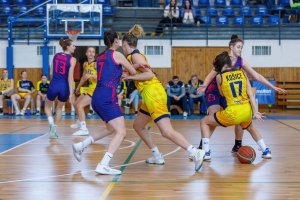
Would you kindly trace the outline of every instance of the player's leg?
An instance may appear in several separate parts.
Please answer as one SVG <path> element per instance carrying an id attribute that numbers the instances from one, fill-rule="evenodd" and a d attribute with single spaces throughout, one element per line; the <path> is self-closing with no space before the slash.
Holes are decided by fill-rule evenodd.
<path id="1" fill-rule="evenodd" d="M 76 107 L 79 123 L 80 121 L 80 129 L 74 133 L 72 134 L 75 136 L 85 136 L 89 134 L 89 132 L 86 126 L 85 115 L 85 113 L 84 108 L 89 105 L 91 104 L 91 97 L 89 95 L 85 95 L 76 103 Z"/>
<path id="2" fill-rule="evenodd" d="M 41 101 L 42 97 L 38 94 L 36 98 L 37 110 L 36 115 L 39 116 L 40 115 Z"/>
<path id="3" fill-rule="evenodd" d="M 20 109 L 17 101 L 22 98 L 20 96 L 20 95 L 16 93 L 16 94 L 11 95 L 11 99 L 13 103 L 14 109 L 15 107 L 16 113 L 14 114 L 18 115 L 22 114 L 20 113 Z"/>
<path id="4" fill-rule="evenodd" d="M 31 101 L 31 95 L 30 94 L 26 94 L 24 97 L 25 101 L 23 107 L 23 109 L 21 111 L 21 115 L 25 115 L 24 114 L 28 106 Z"/>
<path id="5" fill-rule="evenodd" d="M 232 153 L 237 153 L 237 152 L 242 145 L 242 140 L 244 131 L 243 130 L 241 126 L 240 125 L 236 125 L 234 130 L 235 134 L 235 143 L 232 149 Z"/>
<path id="6" fill-rule="evenodd" d="M 76 100 L 74 104 L 75 110 L 78 116 L 77 105 L 78 103 L 82 100 L 85 95 L 83 94 L 81 94 Z M 80 120 L 78 119 L 77 118 L 76 123 L 70 125 L 71 128 L 75 129 L 80 128 Z"/>

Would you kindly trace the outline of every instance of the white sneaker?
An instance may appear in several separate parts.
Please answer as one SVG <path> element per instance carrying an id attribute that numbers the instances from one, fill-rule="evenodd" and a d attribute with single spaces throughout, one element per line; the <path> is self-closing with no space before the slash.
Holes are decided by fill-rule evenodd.
<path id="1" fill-rule="evenodd" d="M 183 112 L 183 117 L 187 117 L 188 113 L 187 112 Z"/>
<path id="2" fill-rule="evenodd" d="M 80 128 L 80 122 L 78 121 L 74 124 L 70 125 L 71 128 L 75 129 Z"/>
<path id="3" fill-rule="evenodd" d="M 21 110 L 20 115 L 23 116 L 24 116 L 25 112 L 24 110 Z"/>
<path id="4" fill-rule="evenodd" d="M 123 173 L 119 170 L 113 169 L 108 166 L 103 165 L 102 166 L 99 162 L 95 170 L 96 173 L 106 175 L 119 175 Z"/>
<path id="5" fill-rule="evenodd" d="M 21 114 L 21 113 L 18 109 L 15 114 L 16 116 L 20 116 Z"/>
<path id="6" fill-rule="evenodd" d="M 49 132 L 49 139 L 57 139 L 58 137 L 56 129 L 54 125 L 50 125 Z"/>
<path id="7" fill-rule="evenodd" d="M 88 129 L 84 130 L 83 129 L 79 129 L 79 130 L 73 133 L 72 135 L 75 136 L 88 136 L 89 134 L 89 133 Z"/>
<path id="8" fill-rule="evenodd" d="M 84 150 L 83 145 L 83 144 L 81 141 L 80 143 L 76 143 L 72 145 L 73 150 L 73 154 L 77 161 L 80 162 L 81 162 L 82 158 L 81 156 Z"/>
<path id="9" fill-rule="evenodd" d="M 75 116 L 75 111 L 71 111 L 71 116 Z"/>
<path id="10" fill-rule="evenodd" d="M 165 162 L 162 154 L 159 155 L 161 156 L 155 157 L 153 156 L 147 159 L 146 162 L 147 164 L 151 164 L 164 165 Z"/>
<path id="11" fill-rule="evenodd" d="M 189 160 L 192 161 L 194 160 L 194 154 L 189 154 L 188 157 Z"/>
<path id="12" fill-rule="evenodd" d="M 64 111 L 62 111 L 62 116 L 65 116 L 66 114 L 66 112 Z"/>
<path id="13" fill-rule="evenodd" d="M 201 169 L 203 162 L 205 154 L 205 151 L 201 149 L 197 149 L 195 154 L 194 157 L 195 167 L 195 171 L 197 172 Z"/>

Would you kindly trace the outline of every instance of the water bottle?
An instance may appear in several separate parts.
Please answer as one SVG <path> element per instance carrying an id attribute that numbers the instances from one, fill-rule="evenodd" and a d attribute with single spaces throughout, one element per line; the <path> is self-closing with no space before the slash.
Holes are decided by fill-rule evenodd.
<path id="1" fill-rule="evenodd" d="M 28 106 L 26 113 L 27 116 L 30 116 L 31 112 L 30 114 L 30 108 Z"/>

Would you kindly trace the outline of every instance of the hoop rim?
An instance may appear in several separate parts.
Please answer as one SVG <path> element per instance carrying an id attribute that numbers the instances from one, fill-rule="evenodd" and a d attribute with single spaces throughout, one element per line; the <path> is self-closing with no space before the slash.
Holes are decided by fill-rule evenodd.
<path id="1" fill-rule="evenodd" d="M 69 30 L 65 31 L 69 38 L 70 39 L 74 41 L 78 39 L 76 38 L 80 35 L 81 31 L 82 30 Z"/>

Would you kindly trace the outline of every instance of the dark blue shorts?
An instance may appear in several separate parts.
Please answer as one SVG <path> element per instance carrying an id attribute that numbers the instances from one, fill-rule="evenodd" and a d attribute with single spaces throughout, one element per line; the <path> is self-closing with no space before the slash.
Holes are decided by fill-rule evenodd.
<path id="1" fill-rule="evenodd" d="M 49 101 L 54 101 L 56 97 L 57 97 L 59 101 L 64 102 L 66 102 L 68 100 L 69 96 L 70 95 L 68 82 L 58 81 L 52 80 L 49 86 L 49 88 L 47 92 L 47 99 L 51 100 Z"/>
<path id="2" fill-rule="evenodd" d="M 97 87 L 94 92 L 92 98 L 92 104 L 93 110 L 100 116 L 103 121 L 108 122 L 123 115 L 121 108 L 118 103 L 117 95 L 116 93 L 116 89 L 101 87 Z"/>
<path id="3" fill-rule="evenodd" d="M 208 108 L 213 105 L 220 105 L 224 110 L 227 106 L 227 103 L 225 97 L 221 96 L 221 95 L 215 82 L 211 82 L 208 87 L 206 91 L 205 92 L 206 102 L 207 108 Z"/>

